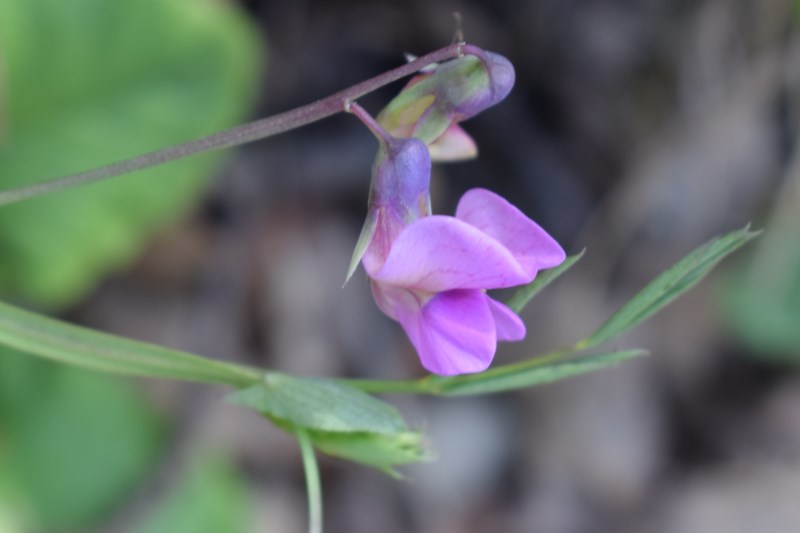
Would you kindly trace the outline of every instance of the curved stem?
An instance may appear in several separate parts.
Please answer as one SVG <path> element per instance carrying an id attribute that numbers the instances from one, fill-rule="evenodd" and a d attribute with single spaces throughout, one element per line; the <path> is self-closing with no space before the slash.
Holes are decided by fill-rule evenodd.
<path id="1" fill-rule="evenodd" d="M 354 102 L 348 105 L 346 110 L 356 116 L 378 139 L 382 143 L 388 143 L 392 138 L 390 134 L 362 107 Z"/>
<path id="2" fill-rule="evenodd" d="M 262 139 L 300 127 L 346 110 L 355 100 L 388 84 L 414 73 L 431 64 L 461 56 L 464 50 L 481 50 L 463 43 L 456 43 L 433 52 L 401 66 L 310 104 L 283 113 L 231 128 L 205 137 L 168 147 L 100 167 L 23 187 L 0 192 L 0 205 L 9 204 L 44 194 L 97 181 L 151 167 L 206 151 L 222 149 Z"/>
<path id="3" fill-rule="evenodd" d="M 298 439 L 301 451 L 305 475 L 308 498 L 309 522 L 309 533 L 322 533 L 322 499 L 321 486 L 318 466 L 310 437 L 305 429 L 299 428 L 295 432 Z"/>

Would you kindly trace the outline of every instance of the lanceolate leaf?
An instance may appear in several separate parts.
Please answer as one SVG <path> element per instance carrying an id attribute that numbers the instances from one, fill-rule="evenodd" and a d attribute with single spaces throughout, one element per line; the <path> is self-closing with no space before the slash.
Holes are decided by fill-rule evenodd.
<path id="1" fill-rule="evenodd" d="M 0 302 L 0 344 L 40 357 L 95 370 L 127 375 L 166 378 L 179 380 L 226 384 L 238 387 L 245 386 L 258 380 L 262 373 L 246 367 L 214 360 L 191 354 L 95 331 L 29 312 Z"/>
<path id="2" fill-rule="evenodd" d="M 643 350 L 628 350 L 580 357 L 549 359 L 542 359 L 538 365 L 536 359 L 519 364 L 501 366 L 483 373 L 461 377 L 444 379 L 439 385 L 440 395 L 456 396 L 495 393 L 545 384 L 612 366 L 633 358 L 648 354 Z"/>
<path id="3" fill-rule="evenodd" d="M 530 300 L 569 269 L 582 258 L 586 250 L 584 249 L 580 253 L 568 257 L 562 264 L 555 268 L 543 271 L 530 283 L 518 289 L 507 302 L 507 305 L 513 310 L 518 313 L 530 302 Z"/>
<path id="4" fill-rule="evenodd" d="M 659 276 L 627 303 L 617 311 L 589 337 L 576 346 L 580 349 L 586 349 L 596 346 L 621 334 L 642 322 L 698 283 L 706 275 L 724 258 L 761 233 L 750 231 L 748 227 L 711 240 L 697 249 Z"/>

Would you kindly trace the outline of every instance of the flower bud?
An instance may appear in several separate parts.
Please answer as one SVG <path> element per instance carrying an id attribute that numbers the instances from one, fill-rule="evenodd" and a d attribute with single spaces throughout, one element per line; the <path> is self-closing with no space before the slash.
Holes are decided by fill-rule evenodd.
<path id="1" fill-rule="evenodd" d="M 506 97 L 514 83 L 514 68 L 507 59 L 497 54 L 476 49 L 475 54 L 465 55 L 438 65 L 433 70 L 416 76 L 379 115 L 377 121 L 392 135 L 398 137 L 417 137 L 428 145 L 433 159 L 451 161 L 474 157 L 478 153 L 474 142 L 456 123 L 472 117 Z"/>

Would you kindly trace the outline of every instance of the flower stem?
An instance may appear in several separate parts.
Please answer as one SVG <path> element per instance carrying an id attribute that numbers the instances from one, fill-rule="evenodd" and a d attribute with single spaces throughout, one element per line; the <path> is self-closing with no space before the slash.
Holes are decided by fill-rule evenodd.
<path id="1" fill-rule="evenodd" d="M 155 166 L 203 152 L 231 147 L 262 139 L 304 126 L 344 111 L 357 99 L 395 81 L 414 73 L 431 64 L 461 56 L 466 51 L 472 54 L 483 53 L 479 48 L 461 43 L 456 43 L 435 51 L 403 65 L 310 104 L 276 115 L 238 126 L 194 140 L 164 148 L 107 165 L 23 187 L 0 192 L 0 206 L 48 193 L 94 182 Z"/>
<path id="2" fill-rule="evenodd" d="M 309 533 L 322 533 L 322 498 L 320 478 L 318 466 L 310 437 L 305 429 L 299 428 L 295 432 L 299 442 L 301 452 L 305 475 L 308 499 L 309 523 Z"/>
<path id="3" fill-rule="evenodd" d="M 346 111 L 351 113 L 357 117 L 378 139 L 381 143 L 389 142 L 392 138 L 390 134 L 362 107 L 354 102 L 348 105 Z"/>

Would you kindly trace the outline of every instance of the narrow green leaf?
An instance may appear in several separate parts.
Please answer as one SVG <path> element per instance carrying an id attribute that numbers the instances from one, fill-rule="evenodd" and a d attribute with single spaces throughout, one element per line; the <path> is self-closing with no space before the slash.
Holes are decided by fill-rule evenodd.
<path id="1" fill-rule="evenodd" d="M 260 383 L 228 396 L 229 401 L 252 408 L 274 420 L 293 426 L 315 431 L 390 433 L 406 431 L 407 426 L 395 408 L 357 389 L 329 379 L 315 378 L 297 378 L 279 373 L 269 373 Z"/>
<path id="2" fill-rule="evenodd" d="M 531 299 L 547 286 L 554 281 L 570 268 L 584 256 L 586 248 L 579 253 L 568 257 L 562 264 L 555 268 L 543 271 L 529 284 L 522 287 L 516 291 L 506 303 L 512 310 L 518 313 L 528 304 Z"/>
<path id="3" fill-rule="evenodd" d="M 724 258 L 761 233 L 750 231 L 749 226 L 742 229 L 711 240 L 694 251 L 659 276 L 616 312 L 588 338 L 580 342 L 576 347 L 582 350 L 596 346 L 621 334 L 642 322 L 698 283 L 706 275 Z"/>
<path id="4" fill-rule="evenodd" d="M 425 445 L 423 435 L 417 432 L 410 431 L 387 434 L 370 433 L 366 432 L 349 433 L 323 432 L 315 431 L 310 433 L 315 446 L 321 451 L 329 455 L 368 465 L 379 469 L 393 477 L 401 477 L 393 466 L 430 460 L 432 456 Z"/>
<path id="5" fill-rule="evenodd" d="M 100 371 L 135 376 L 142 376 L 201 382 L 226 384 L 238 387 L 246 386 L 260 379 L 261 373 L 256 370 L 230 363 L 218 361 L 187 353 L 124 338 L 73 325 L 34 313 L 0 302 L 0 344 L 40 357 Z"/>
<path id="6" fill-rule="evenodd" d="M 533 366 L 527 361 L 522 364 L 503 366 L 478 374 L 444 380 L 440 385 L 442 396 L 459 396 L 494 393 L 541 385 L 616 365 L 629 359 L 648 354 L 643 350 L 629 350 L 565 359 L 544 359 L 540 365 Z"/>

